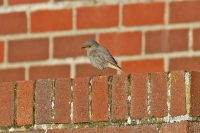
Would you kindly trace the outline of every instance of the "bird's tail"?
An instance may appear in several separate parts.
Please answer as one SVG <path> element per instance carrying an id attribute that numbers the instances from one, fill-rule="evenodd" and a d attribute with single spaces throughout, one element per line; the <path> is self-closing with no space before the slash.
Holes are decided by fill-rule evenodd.
<path id="1" fill-rule="evenodd" d="M 118 70 L 124 73 L 122 69 L 117 65 L 116 64 L 108 63 L 108 67 Z"/>

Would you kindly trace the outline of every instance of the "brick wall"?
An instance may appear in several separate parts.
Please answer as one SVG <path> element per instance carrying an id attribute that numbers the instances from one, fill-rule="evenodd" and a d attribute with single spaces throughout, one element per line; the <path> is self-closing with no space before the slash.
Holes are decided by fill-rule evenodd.
<path id="1" fill-rule="evenodd" d="M 99 73 L 99 70 L 91 66 L 86 56 L 86 52 L 80 48 L 87 39 L 94 39 L 109 49 L 116 59 L 119 64 L 126 73 L 145 72 L 159 72 L 175 70 L 200 70 L 200 16 L 199 12 L 200 0 L 177 1 L 171 0 L 154 1 L 144 0 L 139 1 L 131 0 L 111 1 L 113 0 L 86 0 L 82 1 L 72 0 L 0 0 L 0 81 L 33 80 L 47 78 L 69 78 L 90 76 Z M 105 71 L 104 75 L 116 74 L 118 72 L 110 69 Z"/>
<path id="2" fill-rule="evenodd" d="M 82 78 L 77 78 L 71 79 L 67 78 L 30 80 L 13 82 L 0 82 L 0 132 L 10 132 L 21 133 L 25 132 L 32 133 L 55 133 L 53 132 L 64 133 L 72 132 L 79 133 L 149 133 L 200 133 L 200 93 L 199 89 L 200 81 L 200 71 L 170 71 L 172 72 L 138 73 L 127 75 L 119 75 L 95 77 L 91 79 L 86 77 Z"/>

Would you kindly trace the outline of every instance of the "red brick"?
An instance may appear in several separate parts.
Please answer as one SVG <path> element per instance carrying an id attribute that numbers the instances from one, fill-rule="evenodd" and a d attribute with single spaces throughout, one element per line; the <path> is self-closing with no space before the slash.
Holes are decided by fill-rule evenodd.
<path id="1" fill-rule="evenodd" d="M 200 57 L 184 57 L 182 58 L 174 58 L 169 60 L 169 71 L 180 70 L 200 70 L 200 61 L 199 63 Z"/>
<path id="2" fill-rule="evenodd" d="M 68 30 L 72 29 L 72 9 L 65 9 L 61 10 L 46 10 L 36 11 L 31 13 L 31 32 L 46 32 L 53 31 Z"/>
<path id="3" fill-rule="evenodd" d="M 31 4 L 36 3 L 47 2 L 50 0 L 9 0 L 8 3 L 10 5 L 24 4 Z"/>
<path id="4" fill-rule="evenodd" d="M 54 123 L 69 123 L 70 121 L 71 105 L 70 107 L 71 97 L 70 91 L 71 89 L 71 79 L 58 79 L 56 80 L 55 89 L 55 116 Z"/>
<path id="5" fill-rule="evenodd" d="M 0 40 L 0 62 L 3 62 L 4 60 L 4 42 L 1 42 Z"/>
<path id="6" fill-rule="evenodd" d="M 99 37 L 99 42 L 109 50 L 112 55 L 117 55 L 115 56 L 124 55 L 128 55 L 141 54 L 141 45 L 142 37 L 141 32 L 125 32 L 123 33 L 110 33 L 100 34 Z"/>
<path id="7" fill-rule="evenodd" d="M 184 71 L 173 71 L 175 72 L 171 72 L 171 98 L 170 107 L 171 105 L 170 110 L 170 114 L 173 116 L 185 115 L 186 113 L 186 100 L 185 83 L 185 78 L 184 74 L 185 75 Z"/>
<path id="8" fill-rule="evenodd" d="M 178 51 L 184 51 L 188 50 L 188 29 L 181 29 L 179 30 L 166 30 L 154 31 L 150 31 L 146 33 L 146 53 L 158 53 Z"/>
<path id="9" fill-rule="evenodd" d="M 3 2 L 5 1 L 1 0 L 0 1 L 0 5 L 3 5 Z"/>
<path id="10" fill-rule="evenodd" d="M 49 79 L 45 79 L 41 80 L 37 80 L 36 82 L 35 93 L 35 123 L 38 124 L 47 124 L 52 123 L 52 97 L 53 89 L 52 91 L 53 84 L 53 80 Z"/>
<path id="11" fill-rule="evenodd" d="M 24 80 L 25 78 L 25 69 L 23 68 L 13 68 L 9 69 L 1 69 L 0 72 L 1 73 L 0 76 L 0 82 L 5 81 L 11 81 Z"/>
<path id="12" fill-rule="evenodd" d="M 73 108 L 74 106 L 73 111 L 73 122 L 76 123 L 89 122 L 89 78 L 75 78 L 73 82 Z"/>
<path id="13" fill-rule="evenodd" d="M 200 122 L 189 122 L 188 133 L 198 133 L 200 130 Z"/>
<path id="14" fill-rule="evenodd" d="M 127 75 L 123 74 L 125 75 L 115 75 L 113 76 L 112 87 L 112 106 L 111 113 L 112 119 L 117 120 L 124 119 L 124 121 L 127 117 L 128 113 L 128 107 L 127 103 L 128 97 L 128 82 Z"/>
<path id="15" fill-rule="evenodd" d="M 101 129 L 99 127 L 95 127 L 93 128 L 81 128 L 73 129 L 73 131 L 71 132 L 76 133 L 101 133 Z"/>
<path id="16" fill-rule="evenodd" d="M 94 77 L 92 80 L 92 121 L 108 121 L 108 76 L 97 76 L 99 77 Z"/>
<path id="17" fill-rule="evenodd" d="M 68 65 L 58 65 L 56 66 L 39 66 L 31 67 L 29 70 L 29 79 L 38 79 L 53 78 L 69 78 L 70 76 L 70 66 Z"/>
<path id="18" fill-rule="evenodd" d="M 113 27 L 118 26 L 119 20 L 119 6 L 117 5 L 110 5 L 108 6 L 101 6 L 85 7 L 81 7 L 77 9 L 77 28 L 80 29 L 97 28 Z"/>
<path id="19" fill-rule="evenodd" d="M 101 71 L 102 70 L 95 68 L 97 67 L 93 67 L 91 64 L 80 64 L 76 65 L 76 77 L 90 77 L 94 75 L 99 75 Z M 112 75 L 117 74 L 117 71 L 113 69 L 105 69 L 102 75 Z"/>
<path id="20" fill-rule="evenodd" d="M 193 22 L 200 21 L 200 14 L 196 12 L 199 12 L 200 2 L 200 1 L 196 0 L 192 1 L 171 2 L 170 5 L 170 15 L 169 13 L 170 18 L 169 19 L 170 23 L 174 23 L 189 22 Z"/>
<path id="21" fill-rule="evenodd" d="M 103 129 L 103 133 L 133 133 L 133 128 L 130 126 L 105 126 Z"/>
<path id="22" fill-rule="evenodd" d="M 102 129 L 98 128 L 69 128 L 65 129 L 59 129 L 47 130 L 47 133 L 100 133 L 100 130 Z"/>
<path id="23" fill-rule="evenodd" d="M 155 124 L 149 124 L 147 125 L 137 125 L 133 126 L 133 132 L 136 133 L 158 133 L 157 129 L 157 125 Z"/>
<path id="24" fill-rule="evenodd" d="M 157 130 L 157 125 L 153 124 L 149 124 L 151 125 L 142 125 L 126 126 L 108 126 L 104 127 L 103 132 L 106 133 L 155 133 L 159 132 Z"/>
<path id="25" fill-rule="evenodd" d="M 200 29 L 194 29 L 193 32 L 193 49 L 196 50 L 200 50 Z"/>
<path id="26" fill-rule="evenodd" d="M 130 73 L 134 73 L 149 72 L 163 72 L 164 70 L 164 63 L 163 59 L 147 59 L 145 60 L 137 60 L 129 61 L 125 61 L 121 63 L 122 69 L 125 71 L 123 72 Z"/>
<path id="27" fill-rule="evenodd" d="M 188 124 L 188 122 L 186 121 L 184 122 L 172 123 L 166 124 L 162 124 L 161 129 L 161 133 L 188 133 L 190 132 L 187 132 Z"/>
<path id="28" fill-rule="evenodd" d="M 124 5 L 123 10 L 123 25 L 128 26 L 148 25 L 160 24 L 164 24 L 164 12 L 165 6 L 163 2 L 152 2 L 150 3 L 146 3 L 128 4 Z"/>
<path id="29" fill-rule="evenodd" d="M 1 12 L 0 17 L 1 26 L 0 29 L 0 35 L 12 34 L 23 33 L 27 32 L 27 20 L 26 13 L 24 12 L 17 12 L 13 13 L 8 13 L 2 14 Z"/>
<path id="30" fill-rule="evenodd" d="M 191 72 L 191 76 L 190 83 L 191 83 L 190 88 L 190 115 L 193 116 L 200 116 L 200 92 L 199 85 L 200 87 L 200 72 L 194 71 Z"/>
<path id="31" fill-rule="evenodd" d="M 1 111 L 0 116 L 0 126 L 11 126 L 13 124 L 14 116 L 13 117 L 14 109 L 14 83 L 12 82 L 1 82 L 0 85 L 0 113 Z"/>
<path id="32" fill-rule="evenodd" d="M 147 102 L 148 95 L 147 91 L 148 75 L 149 74 L 145 73 L 143 74 L 132 74 L 131 77 L 132 81 L 131 88 L 131 117 L 134 118 L 142 118 L 146 117 L 148 113 L 147 110 L 148 103 Z"/>
<path id="33" fill-rule="evenodd" d="M 8 61 L 11 62 L 31 61 L 39 60 L 43 60 L 48 59 L 49 53 L 49 42 L 47 38 L 40 38 L 36 39 L 31 39 L 17 40 L 13 40 L 8 42 Z M 19 54 L 19 53 L 23 53 L 24 54 Z"/>
<path id="34" fill-rule="evenodd" d="M 151 73 L 151 104 L 150 102 L 151 110 L 151 116 L 154 117 L 162 117 L 167 116 L 168 111 L 167 108 L 167 74 L 165 73 Z"/>
<path id="35" fill-rule="evenodd" d="M 68 128 L 66 129 L 57 129 L 47 130 L 47 133 L 74 133 L 72 131 L 74 130 L 72 128 Z"/>
<path id="36" fill-rule="evenodd" d="M 54 46 L 53 57 L 56 58 L 62 58 L 71 57 L 82 56 L 86 56 L 86 51 L 82 49 L 81 48 L 87 40 L 92 39 L 96 40 L 95 39 L 95 35 L 93 34 L 89 35 L 82 35 L 72 36 L 58 37 L 54 38 L 54 44 L 53 42 Z"/>
<path id="37" fill-rule="evenodd" d="M 16 101 L 17 107 L 16 116 L 17 122 L 17 126 L 22 126 L 26 125 L 34 123 L 33 122 L 33 105 L 34 101 L 33 100 L 34 90 L 33 86 L 34 88 L 34 81 L 19 81 L 17 87 L 17 97 Z"/>

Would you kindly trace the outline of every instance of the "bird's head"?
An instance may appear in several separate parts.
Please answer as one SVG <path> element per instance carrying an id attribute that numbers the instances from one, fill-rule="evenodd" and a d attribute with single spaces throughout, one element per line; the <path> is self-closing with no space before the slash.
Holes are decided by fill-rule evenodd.
<path id="1" fill-rule="evenodd" d="M 94 40 L 90 40 L 86 41 L 86 42 L 82 48 L 83 50 L 83 48 L 87 50 L 85 51 L 91 52 L 89 51 L 95 50 L 98 46 L 99 44 Z"/>

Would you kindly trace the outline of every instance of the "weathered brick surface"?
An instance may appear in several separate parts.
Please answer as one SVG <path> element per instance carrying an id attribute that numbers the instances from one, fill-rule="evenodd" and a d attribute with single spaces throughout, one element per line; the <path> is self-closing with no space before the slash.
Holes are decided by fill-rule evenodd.
<path id="1" fill-rule="evenodd" d="M 4 60 L 4 42 L 2 41 L 0 41 L 0 62 L 3 62 Z"/>
<path id="2" fill-rule="evenodd" d="M 38 79 L 53 78 L 69 78 L 70 76 L 70 66 L 68 65 L 58 65 L 56 66 L 35 66 L 30 68 L 29 71 L 29 79 Z"/>
<path id="3" fill-rule="evenodd" d="M 87 40 L 92 39 L 96 40 L 95 39 L 95 35 L 94 34 L 91 34 L 87 35 L 81 35 L 71 36 L 59 37 L 55 37 L 54 40 L 54 50 L 53 57 L 56 58 L 61 58 L 72 57 L 81 56 L 85 56 L 87 55 L 85 50 L 81 48 Z"/>
<path id="4" fill-rule="evenodd" d="M 70 106 L 71 98 L 71 91 L 70 93 L 71 87 L 71 79 L 58 79 L 56 80 L 55 89 L 55 116 L 54 123 L 69 123 L 70 121 L 71 105 Z"/>
<path id="5" fill-rule="evenodd" d="M 153 124 L 149 124 L 151 125 L 142 125 L 126 126 L 107 126 L 103 128 L 103 132 L 106 133 L 155 133 L 159 132 L 157 130 L 157 125 Z"/>
<path id="6" fill-rule="evenodd" d="M 127 4 L 123 6 L 123 25 L 128 26 L 134 26 L 145 25 L 162 24 L 164 23 L 164 10 L 165 6 L 163 2 L 154 2 L 150 3 L 143 3 L 131 4 Z"/>
<path id="7" fill-rule="evenodd" d="M 126 55 L 131 55 L 140 54 L 141 52 L 141 46 L 142 36 L 141 32 L 125 32 L 121 33 L 108 33 L 100 34 L 99 37 L 99 43 L 107 48 L 113 56 Z"/>
<path id="8" fill-rule="evenodd" d="M 0 20 L 1 24 L 0 29 L 0 35 L 12 34 L 23 33 L 27 32 L 27 18 L 25 12 L 15 12 L 11 13 L 4 13 L 6 14 L 1 13 L 0 16 Z"/>
<path id="9" fill-rule="evenodd" d="M 199 70 L 200 68 L 200 61 L 199 63 L 200 57 L 196 56 L 198 57 L 187 57 L 177 58 L 173 58 L 169 60 L 169 71 L 180 70 L 189 70 L 187 71 L 194 70 Z"/>
<path id="10" fill-rule="evenodd" d="M 108 76 L 97 76 L 99 77 L 94 77 L 92 80 L 92 121 L 108 121 Z"/>
<path id="11" fill-rule="evenodd" d="M 188 133 L 198 133 L 200 130 L 200 122 L 189 122 Z"/>
<path id="12" fill-rule="evenodd" d="M 200 72 L 194 71 L 192 71 L 191 73 L 191 77 L 190 81 L 191 79 L 190 83 L 191 81 L 190 90 L 190 115 L 193 116 L 200 116 L 200 92 L 199 85 L 200 87 Z"/>
<path id="13" fill-rule="evenodd" d="M 148 75 L 149 74 L 146 73 L 142 74 L 132 74 L 131 77 L 132 81 L 131 79 L 131 117 L 134 118 L 143 118 L 147 116 L 147 105 L 148 107 L 147 100 L 148 95 L 147 91 Z"/>
<path id="14" fill-rule="evenodd" d="M 21 80 L 25 80 L 25 69 L 23 68 L 14 68 L 12 69 L 1 69 L 0 72 L 0 81 L 14 81 Z"/>
<path id="15" fill-rule="evenodd" d="M 101 133 L 101 129 L 97 127 L 93 128 L 73 128 L 61 129 L 47 130 L 47 133 Z"/>
<path id="16" fill-rule="evenodd" d="M 46 32 L 53 31 L 68 30 L 72 29 L 72 9 L 64 9 L 60 10 L 44 10 L 36 11 L 31 13 L 31 32 Z"/>
<path id="17" fill-rule="evenodd" d="M 171 2 L 170 5 L 170 9 L 169 13 L 170 11 L 169 17 L 170 17 L 169 19 L 170 23 L 176 23 L 193 22 L 200 21 L 200 14 L 196 13 L 199 11 L 200 3 L 200 1 L 196 0 L 192 1 L 187 1 L 175 2 Z"/>
<path id="18" fill-rule="evenodd" d="M 11 62 L 31 61 L 40 60 L 44 60 L 48 58 L 49 54 L 49 40 L 46 38 L 38 38 L 34 39 L 29 39 L 17 40 L 13 40 L 8 42 L 8 61 Z M 22 53 L 24 54 L 19 54 Z"/>
<path id="19" fill-rule="evenodd" d="M 49 79 L 45 79 L 41 80 L 37 80 L 36 82 L 35 95 L 35 123 L 38 124 L 47 124 L 52 123 L 52 97 L 53 89 L 52 91 L 53 84 L 53 80 Z"/>
<path id="20" fill-rule="evenodd" d="M 174 71 L 176 72 L 171 72 L 171 91 L 170 108 L 170 113 L 172 116 L 185 115 L 186 113 L 186 101 L 185 84 L 185 79 L 184 75 L 185 75 L 184 71 Z"/>
<path id="21" fill-rule="evenodd" d="M 117 5 L 110 5 L 108 6 L 101 6 L 87 7 L 83 7 L 77 8 L 77 21 L 76 25 L 78 29 L 98 28 L 112 27 L 117 26 L 118 26 L 119 16 L 119 6 Z"/>
<path id="22" fill-rule="evenodd" d="M 17 85 L 17 94 L 16 103 L 17 105 L 16 112 L 17 126 L 22 126 L 30 124 L 34 123 L 33 122 L 33 105 L 34 101 L 33 100 L 34 90 L 33 86 L 34 88 L 34 81 L 19 81 Z"/>
<path id="23" fill-rule="evenodd" d="M 0 85 L 0 113 L 1 111 L 0 116 L 0 126 L 9 126 L 13 125 L 14 115 L 14 82 L 1 82 Z"/>
<path id="24" fill-rule="evenodd" d="M 200 50 L 200 44 L 199 46 L 200 42 L 200 28 L 198 29 L 194 29 L 193 32 L 193 49 L 196 50 Z"/>
<path id="25" fill-rule="evenodd" d="M 127 103 L 128 97 L 128 82 L 127 75 L 125 74 L 123 75 L 115 75 L 113 76 L 112 87 L 112 106 L 111 113 L 112 119 L 116 120 L 125 119 L 127 118 L 128 112 L 128 107 Z"/>
<path id="26" fill-rule="evenodd" d="M 161 129 L 161 133 L 188 133 L 190 132 L 187 132 L 188 124 L 188 122 L 186 121 L 184 122 L 171 123 L 167 124 L 162 124 Z"/>
<path id="27" fill-rule="evenodd" d="M 149 72 L 163 72 L 164 70 L 164 60 L 162 59 L 147 59 L 145 60 L 136 60 L 128 61 L 124 61 L 121 63 L 122 69 L 125 71 L 123 72 L 130 73 L 134 73 Z"/>
<path id="28" fill-rule="evenodd" d="M 146 53 L 160 53 L 165 52 L 182 51 L 187 51 L 188 49 L 188 40 L 189 38 L 188 33 L 188 29 L 180 29 L 176 30 L 168 30 L 150 31 L 146 32 L 145 36 L 146 38 L 145 42 L 146 44 Z"/>
<path id="29" fill-rule="evenodd" d="M 167 73 L 151 73 L 151 103 L 150 102 L 151 110 L 151 116 L 154 117 L 162 117 L 167 116 L 167 111 L 168 113 L 167 106 Z"/>
<path id="30" fill-rule="evenodd" d="M 8 4 L 11 5 L 24 4 L 31 4 L 36 3 L 47 2 L 50 0 L 8 0 Z"/>
<path id="31" fill-rule="evenodd" d="M 73 81 L 73 121 L 74 123 L 89 122 L 89 78 L 75 78 Z"/>
<path id="32" fill-rule="evenodd" d="M 90 64 L 77 64 L 76 67 L 76 77 L 90 77 L 94 75 L 99 75 L 101 71 L 102 70 L 95 68 L 97 67 L 94 67 Z M 114 69 L 105 69 L 102 75 L 112 75 L 117 74 L 117 71 Z"/>

